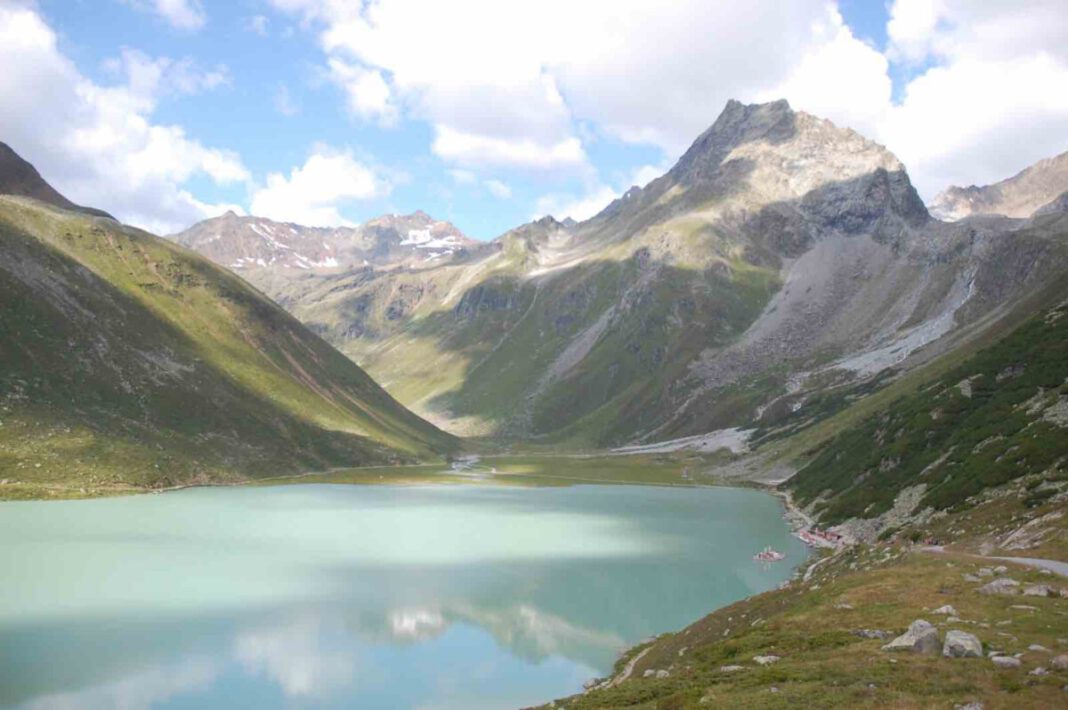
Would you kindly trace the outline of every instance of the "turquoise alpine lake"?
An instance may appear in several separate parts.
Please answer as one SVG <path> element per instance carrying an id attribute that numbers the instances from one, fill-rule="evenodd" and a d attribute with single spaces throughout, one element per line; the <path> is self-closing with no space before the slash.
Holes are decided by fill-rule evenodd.
<path id="1" fill-rule="evenodd" d="M 199 488 L 164 494 L 92 500 L 0 503 L 0 704 L 19 707 L 228 708 L 238 707 L 497 708 L 536 704 L 579 691 L 586 680 L 607 675 L 621 652 L 651 635 L 679 629 L 715 608 L 779 585 L 806 556 L 806 549 L 791 535 L 776 497 L 746 489 L 592 485 L 534 488 L 485 485 L 357 486 L 320 484 L 253 488 Z M 763 565 L 752 558 L 767 545 L 787 554 L 784 561 Z"/>

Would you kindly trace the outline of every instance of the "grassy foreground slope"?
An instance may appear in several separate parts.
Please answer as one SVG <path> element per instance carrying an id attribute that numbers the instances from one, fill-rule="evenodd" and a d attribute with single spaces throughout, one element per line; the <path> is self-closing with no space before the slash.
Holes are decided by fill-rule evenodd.
<path id="1" fill-rule="evenodd" d="M 825 555 L 784 588 L 746 599 L 626 653 L 612 675 L 586 693 L 555 702 L 557 708 L 812 707 L 935 707 L 1032 708 L 1063 707 L 1068 701 L 1068 656 L 1068 629 L 1068 578 L 1013 563 L 1012 558 L 1068 559 L 1068 300 L 1039 313 L 997 341 L 873 415 L 859 418 L 824 444 L 786 487 L 822 524 L 841 523 L 862 542 Z M 883 651 L 881 647 L 919 618 L 936 625 L 941 641 L 951 629 L 976 635 L 984 657 L 960 658 Z M 980 592 L 990 580 L 1006 578 L 1018 583 L 1001 595 Z M 1018 658 L 1019 667 L 999 668 L 988 656 L 994 652 Z M 946 547 L 939 553 L 919 543 L 931 537 Z"/>
<path id="2" fill-rule="evenodd" d="M 0 196 L 0 477 L 3 497 L 133 486 L 164 486 L 213 480 L 234 480 L 308 470 L 439 457 L 457 448 L 457 441 L 406 410 L 354 364 L 245 282 L 196 254 L 147 233 L 24 198 Z"/>

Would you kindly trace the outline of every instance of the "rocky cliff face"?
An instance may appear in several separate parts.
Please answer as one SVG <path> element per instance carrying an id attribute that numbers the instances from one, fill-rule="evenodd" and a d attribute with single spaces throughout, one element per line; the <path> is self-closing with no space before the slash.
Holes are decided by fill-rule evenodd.
<path id="1" fill-rule="evenodd" d="M 464 256 L 481 247 L 480 243 L 465 236 L 451 223 L 436 220 L 421 211 L 408 215 L 386 215 L 355 227 L 320 228 L 277 222 L 263 218 L 238 216 L 232 212 L 199 223 L 170 238 L 199 252 L 221 265 L 242 272 L 294 269 L 309 271 L 327 271 L 371 266 L 384 267 L 403 265 L 422 267 Z"/>
<path id="2" fill-rule="evenodd" d="M 303 275 L 258 283 L 304 321 L 374 374 L 400 400 L 453 430 L 605 446 L 672 439 L 730 427 L 757 427 L 764 433 L 831 410 L 858 388 L 873 388 L 995 323 L 1017 303 L 1063 273 L 1065 262 L 1064 223 L 1055 216 L 1033 224 L 999 219 L 951 226 L 931 219 L 898 159 L 883 147 L 848 129 L 794 110 L 781 101 L 754 106 L 732 102 L 668 173 L 642 188 L 633 188 L 595 217 L 575 225 L 547 218 L 515 229 L 496 239 L 484 253 L 425 269 Z"/>
<path id="3" fill-rule="evenodd" d="M 1016 218 L 1025 218 L 1051 203 L 1068 191 L 1068 152 L 1040 161 L 1012 177 L 991 185 L 962 187 L 951 186 L 937 196 L 930 205 L 931 213 L 940 220 L 955 221 L 973 215 L 998 215 Z"/>

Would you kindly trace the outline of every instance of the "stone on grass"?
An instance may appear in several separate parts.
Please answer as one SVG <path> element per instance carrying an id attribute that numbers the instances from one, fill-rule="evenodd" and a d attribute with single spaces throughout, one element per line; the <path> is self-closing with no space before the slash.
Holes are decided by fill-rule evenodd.
<path id="1" fill-rule="evenodd" d="M 1050 663 L 1053 668 L 1059 670 L 1068 670 L 1068 654 L 1062 654 L 1053 658 Z"/>
<path id="2" fill-rule="evenodd" d="M 953 606 L 949 605 L 945 605 L 935 610 L 931 613 L 952 616 L 957 616 L 958 614 L 957 610 Z"/>
<path id="3" fill-rule="evenodd" d="M 917 653 L 938 653 L 941 649 L 941 645 L 938 630 L 925 620 L 920 619 L 912 622 L 906 632 L 882 647 L 883 651 L 911 651 Z"/>
<path id="4" fill-rule="evenodd" d="M 1032 644 L 1028 646 L 1028 651 L 1038 652 L 1042 652 L 1049 653 L 1049 649 L 1039 644 Z"/>
<path id="5" fill-rule="evenodd" d="M 982 657 L 982 645 L 979 639 L 972 634 L 956 630 L 951 630 L 947 632 L 943 649 L 943 656 L 950 658 Z"/>
<path id="6" fill-rule="evenodd" d="M 1022 593 L 1025 596 L 1046 597 L 1055 596 L 1055 592 L 1049 585 L 1041 584 L 1036 584 L 1034 585 L 1030 585 L 1024 588 Z"/>
<path id="7" fill-rule="evenodd" d="M 978 570 L 978 576 L 983 577 L 989 577 L 994 575 L 994 571 L 990 568 L 982 568 Z"/>
<path id="8" fill-rule="evenodd" d="M 993 572 L 997 574 L 1003 574 L 1007 573 L 1008 569 L 1005 565 L 998 565 L 993 568 Z"/>
<path id="9" fill-rule="evenodd" d="M 1036 676 L 1044 676 L 1049 674 L 1048 670 L 1044 667 L 1037 667 L 1029 672 L 1029 675 Z"/>
<path id="10" fill-rule="evenodd" d="M 670 676 L 670 671 L 661 669 L 656 671 L 655 676 L 656 678 L 661 679 L 666 678 Z"/>
<path id="11" fill-rule="evenodd" d="M 1019 583 L 1011 578 L 999 578 L 984 585 L 977 590 L 980 594 L 993 595 L 1012 595 L 1016 594 Z"/>
<path id="12" fill-rule="evenodd" d="M 780 656 L 770 655 L 759 655 L 753 657 L 754 662 L 762 666 L 770 665 L 780 660 Z"/>
<path id="13" fill-rule="evenodd" d="M 1022 664 L 1019 659 L 1010 656 L 998 655 L 1000 656 L 995 656 L 990 659 L 995 666 L 1005 669 L 1015 668 L 1019 668 Z"/>
<path id="14" fill-rule="evenodd" d="M 892 638 L 893 636 L 892 632 L 875 629 L 857 629 L 852 631 L 852 634 L 861 638 L 870 639 L 886 640 Z"/>
<path id="15" fill-rule="evenodd" d="M 975 575 L 971 574 L 964 574 L 963 577 L 964 581 L 973 583 L 977 583 L 981 581 L 981 579 Z"/>
<path id="16" fill-rule="evenodd" d="M 740 665 L 724 665 L 719 668 L 719 672 L 726 673 L 730 673 L 742 670 L 745 668 Z"/>

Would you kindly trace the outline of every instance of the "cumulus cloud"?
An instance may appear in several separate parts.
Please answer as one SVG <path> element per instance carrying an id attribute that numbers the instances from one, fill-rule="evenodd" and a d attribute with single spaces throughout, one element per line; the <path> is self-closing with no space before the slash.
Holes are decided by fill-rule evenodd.
<path id="1" fill-rule="evenodd" d="M 286 221 L 312 226 L 352 225 L 340 215 L 339 208 L 346 203 L 389 195 L 391 184 L 371 168 L 355 159 L 351 153 L 320 146 L 311 154 L 303 165 L 292 169 L 288 176 L 281 173 L 270 173 L 264 186 L 254 192 L 250 207 L 251 213 L 280 221 Z"/>
<path id="2" fill-rule="evenodd" d="M 887 107 L 874 134 L 902 158 L 922 195 L 929 197 L 948 184 L 984 184 L 1003 179 L 1042 158 L 1068 150 L 1068 93 L 1060 88 L 1068 86 L 1068 11 L 1060 0 L 1029 0 L 1025 2 L 972 2 L 964 0 L 898 0 L 892 5 L 888 33 L 891 43 L 888 54 L 929 65 L 906 85 L 901 103 Z"/>
<path id="3" fill-rule="evenodd" d="M 391 125 L 396 121 L 397 112 L 392 92 L 380 71 L 349 63 L 332 57 L 328 63 L 330 78 L 344 90 L 350 112 L 357 116 L 368 119 L 375 119 L 383 125 Z"/>
<path id="4" fill-rule="evenodd" d="M 119 84 L 103 86 L 87 78 L 58 50 L 56 34 L 31 6 L 0 5 L 0 85 L 0 136 L 35 166 L 46 178 L 73 201 L 108 210 L 122 220 L 159 232 L 170 232 L 223 210 L 228 206 L 205 204 L 183 189 L 183 183 L 200 174 L 219 184 L 241 183 L 250 177 L 240 158 L 229 150 L 207 147 L 188 136 L 180 126 L 155 124 L 151 119 L 160 96 L 168 93 L 189 94 L 214 88 L 228 81 L 223 70 L 199 71 L 192 62 L 153 58 L 128 50 L 108 66 L 123 77 Z"/>
<path id="5" fill-rule="evenodd" d="M 1068 49 L 1068 23 L 1063 0 L 986 1 L 962 0 L 896 0 L 890 8 L 887 48 L 874 47 L 854 35 L 832 1 L 712 3 L 701 0 L 680 0 L 666 7 L 640 0 L 616 0 L 610 13 L 601 4 L 553 0 L 522 4 L 480 0 L 382 0 L 366 5 L 328 0 L 271 0 L 278 9 L 298 15 L 306 26 L 315 28 L 328 61 L 349 62 L 381 74 L 376 96 L 389 96 L 395 109 L 432 125 L 434 154 L 453 165 L 589 171 L 583 123 L 623 141 L 655 145 L 675 157 L 716 117 L 727 100 L 760 101 L 785 97 L 796 107 L 852 127 L 886 144 L 904 159 L 927 197 L 945 182 L 993 180 L 1011 174 L 1030 162 L 1068 147 L 1062 100 Z M 890 77 L 909 76 L 895 103 Z"/>

